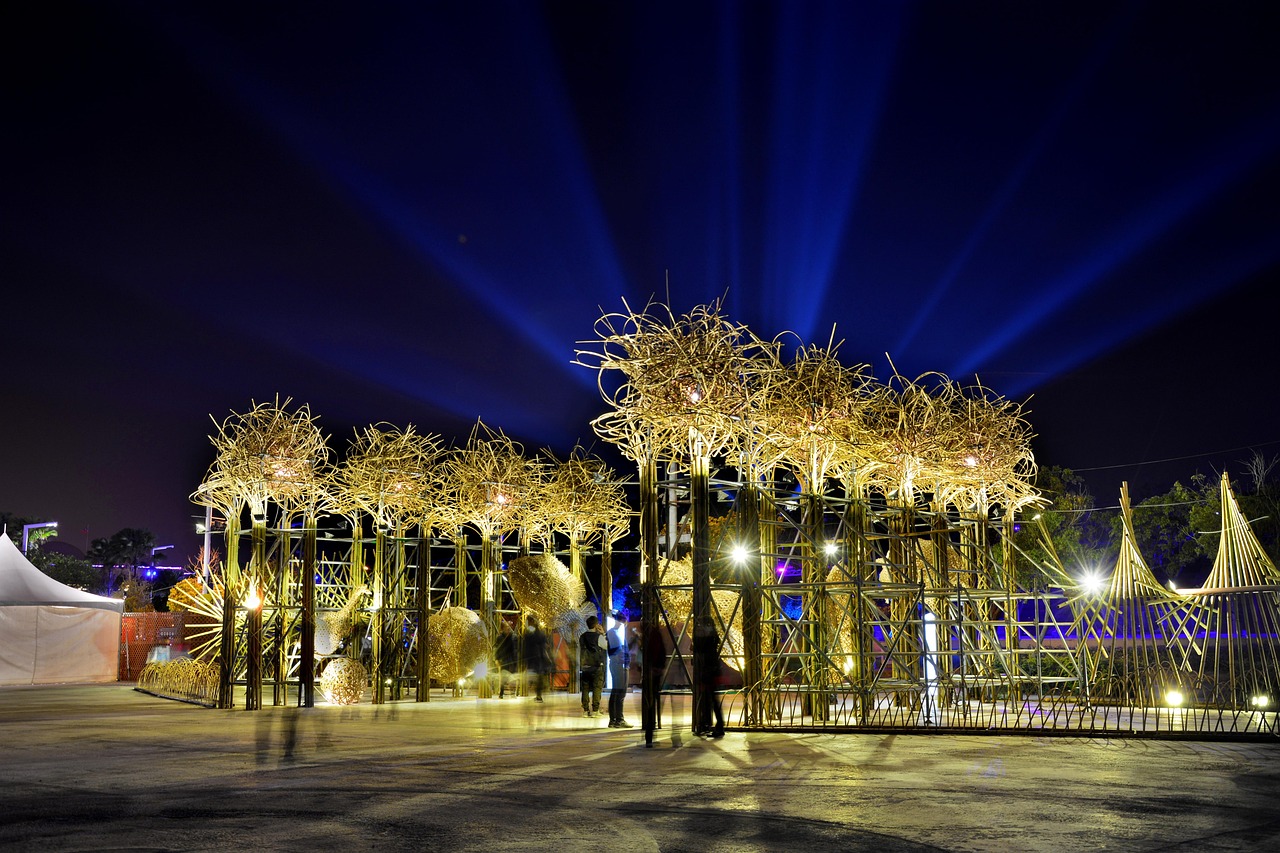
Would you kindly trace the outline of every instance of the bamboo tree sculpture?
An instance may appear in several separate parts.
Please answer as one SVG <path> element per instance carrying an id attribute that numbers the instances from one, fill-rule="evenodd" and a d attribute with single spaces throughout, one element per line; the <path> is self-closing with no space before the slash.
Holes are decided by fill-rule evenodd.
<path id="1" fill-rule="evenodd" d="M 412 424 L 402 431 L 388 425 L 373 425 L 358 433 L 334 478 L 336 507 L 351 518 L 355 530 L 360 512 L 373 518 L 375 538 L 371 586 L 371 660 L 373 668 L 373 702 L 380 705 L 388 699 L 388 681 L 398 699 L 400 658 L 405 646 L 400 639 L 409 626 L 407 615 L 413 608 L 407 597 L 407 568 L 404 547 L 407 525 L 424 517 L 438 498 L 435 467 L 443 448 L 439 436 L 417 434 Z"/>
<path id="2" fill-rule="evenodd" d="M 521 446 L 507 437 L 499 430 L 491 430 L 478 420 L 466 445 L 447 459 L 444 472 L 459 515 L 479 533 L 482 541 L 480 576 L 481 618 L 489 638 L 497 637 L 496 607 L 501 559 L 501 539 L 503 534 L 519 527 L 522 508 L 526 506 L 536 471 L 536 464 L 525 456 Z"/>
<path id="3" fill-rule="evenodd" d="M 330 451 L 306 404 L 293 413 L 278 399 L 273 403 L 258 404 L 245 414 L 233 414 L 220 424 L 218 434 L 211 437 L 217 456 L 204 482 L 191 498 L 197 503 L 226 513 L 227 557 L 224 580 L 219 707 L 231 707 L 233 673 L 236 669 L 235 626 L 236 604 L 245 602 L 247 628 L 245 653 L 246 709 L 261 707 L 262 613 L 264 605 L 277 611 L 286 604 L 279 599 L 283 589 L 282 566 L 276 565 L 274 575 L 266 560 L 267 513 L 274 504 L 284 516 L 300 507 L 312 510 L 322 504 Z M 241 513 L 247 508 L 251 519 L 252 555 L 247 572 L 239 567 L 238 546 Z M 285 641 L 278 628 L 276 643 L 282 646 Z M 285 678 L 285 673 L 277 669 L 277 682 Z"/>

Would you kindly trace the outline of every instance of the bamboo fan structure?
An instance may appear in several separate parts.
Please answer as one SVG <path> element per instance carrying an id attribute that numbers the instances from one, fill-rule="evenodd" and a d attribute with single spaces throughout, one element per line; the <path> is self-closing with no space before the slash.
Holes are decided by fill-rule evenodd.
<path id="1" fill-rule="evenodd" d="M 1119 554 L 1104 590 L 1085 591 L 1074 600 L 1078 614 L 1073 630 L 1081 639 L 1081 653 L 1088 676 L 1088 695 L 1092 702 L 1131 703 L 1145 707 L 1158 707 L 1171 691 L 1179 690 L 1188 679 L 1185 667 L 1186 611 L 1179 597 L 1157 581 L 1138 549 L 1134 534 L 1127 482 L 1121 490 L 1122 534 Z"/>
<path id="2" fill-rule="evenodd" d="M 1220 484 L 1222 526 L 1216 560 L 1201 590 L 1187 590 L 1191 645 L 1186 666 L 1194 671 L 1202 699 L 1245 708 L 1260 712 L 1273 709 L 1280 694 L 1280 573 L 1261 546 L 1241 510 L 1225 473 Z"/>

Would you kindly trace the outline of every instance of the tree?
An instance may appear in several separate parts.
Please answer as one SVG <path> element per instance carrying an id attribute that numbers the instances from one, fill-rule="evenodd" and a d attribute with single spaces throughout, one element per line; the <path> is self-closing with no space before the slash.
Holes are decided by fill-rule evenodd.
<path id="1" fill-rule="evenodd" d="M 1212 554 L 1208 551 L 1216 545 L 1216 539 L 1207 542 L 1196 522 L 1205 520 L 1206 509 L 1216 513 L 1218 501 L 1216 488 L 1208 484 L 1203 475 L 1192 477 L 1190 488 L 1177 481 L 1166 493 L 1149 497 L 1134 506 L 1132 515 L 1134 533 L 1139 551 L 1158 580 L 1165 582 L 1181 577 L 1203 577 L 1210 567 Z M 1112 519 L 1112 534 L 1118 542 L 1122 532 L 1122 517 L 1118 515 Z"/>
<path id="2" fill-rule="evenodd" d="M 1108 525 L 1098 512 L 1094 498 L 1082 478 L 1070 469 L 1046 465 L 1038 470 L 1035 486 L 1048 503 L 1040 508 L 1028 511 L 1015 528 L 1014 544 L 1025 557 L 1039 564 L 1049 564 L 1053 562 L 1040 541 L 1039 525 L 1043 524 L 1067 572 L 1084 568 L 1093 568 L 1103 563 L 1112 547 Z"/>
<path id="3" fill-rule="evenodd" d="M 1237 495 L 1242 511 L 1250 522 L 1255 534 L 1273 562 L 1280 566 L 1280 475 L 1280 457 L 1274 457 L 1269 460 L 1255 450 L 1251 458 L 1242 461 L 1245 470 L 1243 487 L 1252 491 L 1244 495 Z"/>
<path id="4" fill-rule="evenodd" d="M 27 556 L 30 562 L 46 575 L 59 582 L 78 589 L 96 593 L 101 589 L 101 574 L 90 561 L 65 554 L 41 549 L 32 549 Z"/>
<path id="5" fill-rule="evenodd" d="M 155 541 L 154 534 L 144 529 L 124 528 L 109 537 L 93 540 L 89 553 L 90 559 L 101 564 L 104 587 L 107 595 L 113 595 L 115 591 L 125 585 L 132 586 L 136 592 L 143 583 L 138 566 L 149 564 Z M 144 600 L 150 602 L 149 592 Z"/>
<path id="6" fill-rule="evenodd" d="M 24 527 L 37 524 L 45 524 L 47 519 L 26 517 L 7 512 L 0 512 L 0 523 L 13 543 L 21 550 L 22 546 L 22 536 Z M 29 530 L 28 541 L 28 549 L 45 539 L 51 538 L 57 535 L 57 527 L 40 527 Z"/>

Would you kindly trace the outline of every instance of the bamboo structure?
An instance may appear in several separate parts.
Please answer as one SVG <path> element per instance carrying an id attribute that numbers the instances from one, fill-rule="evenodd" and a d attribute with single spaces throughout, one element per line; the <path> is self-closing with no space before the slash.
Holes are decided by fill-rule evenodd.
<path id="1" fill-rule="evenodd" d="M 158 694 L 232 708 L 241 689 L 246 710 L 289 701 L 312 705 L 314 680 L 330 703 L 427 701 L 432 686 L 487 695 L 498 619 L 536 613 L 573 652 L 587 614 L 615 610 L 614 547 L 638 527 L 642 719 L 647 744 L 660 724 L 660 693 L 686 690 L 693 695 L 695 726 L 722 691 L 730 726 L 781 729 L 1044 732 L 1275 737 L 1280 731 L 1275 704 L 1280 680 L 1280 574 L 1252 532 L 1224 475 L 1217 559 L 1202 589 L 1173 591 L 1160 585 L 1137 545 L 1127 487 L 1123 488 L 1120 553 L 1095 587 L 1062 561 L 1042 527 L 1043 557 L 1020 552 L 1012 532 L 1041 506 L 1024 408 L 983 387 L 932 373 L 877 381 L 863 364 L 842 364 L 834 331 L 824 345 L 759 336 L 727 318 L 718 302 L 679 315 L 659 303 L 623 312 L 603 315 L 575 361 L 596 370 L 605 410 L 591 427 L 638 467 L 638 503 L 633 514 L 622 481 L 578 446 L 565 458 L 527 455 L 519 444 L 478 421 L 465 445 L 446 451 L 439 437 L 381 424 L 359 431 L 337 465 L 309 409 L 277 400 L 217 423 L 214 463 L 191 498 L 223 523 L 226 559 L 176 587 L 170 602 L 192 614 L 194 663 L 148 669 L 146 686 Z M 690 654 L 693 635 L 719 638 L 714 657 Z M 601 587 L 592 590 L 586 560 L 599 557 Z"/>
<path id="2" fill-rule="evenodd" d="M 1242 736 L 1277 733 L 1274 703 L 1280 657 L 1276 571 L 1239 515 L 1224 479 L 1222 541 L 1212 577 L 1203 590 L 1174 593 L 1158 585 L 1134 544 L 1126 493 L 1122 550 L 1104 591 L 1088 593 L 1060 561 L 1037 562 L 1018 552 L 1012 533 L 1021 516 L 1040 507 L 1030 429 L 1021 407 L 977 383 L 964 385 L 934 372 L 910 380 L 897 372 L 884 384 L 839 361 L 834 335 L 825 346 L 797 345 L 793 360 L 783 360 L 784 337 L 767 342 L 723 317 L 718 302 L 678 316 L 664 305 L 633 311 L 603 315 L 576 361 L 595 370 L 606 409 L 592 427 L 639 466 L 644 629 L 662 629 L 671 661 L 643 678 L 646 740 L 652 742 L 657 692 L 693 688 L 696 721 L 701 679 L 687 671 L 684 623 L 720 618 L 721 654 L 742 677 L 733 700 L 739 726 L 796 728 L 1128 732 L 1212 730 Z M 707 491 L 717 465 L 716 488 L 734 494 L 735 543 L 710 542 Z M 744 567 L 728 586 L 714 580 L 732 545 Z M 668 508 L 668 560 L 660 560 L 657 518 L 665 495 Z M 685 511 L 692 553 L 677 560 L 677 518 Z M 733 593 L 730 620 L 716 602 L 722 588 Z M 741 645 L 725 639 L 729 624 L 741 625 Z M 657 478 L 658 461 L 666 463 L 666 480 Z"/>

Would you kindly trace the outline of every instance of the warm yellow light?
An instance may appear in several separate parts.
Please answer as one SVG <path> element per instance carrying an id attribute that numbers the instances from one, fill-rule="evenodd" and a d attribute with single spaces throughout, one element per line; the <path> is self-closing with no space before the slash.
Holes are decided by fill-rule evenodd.
<path id="1" fill-rule="evenodd" d="M 838 545 L 834 542 L 827 542 L 824 547 L 826 555 L 833 556 L 838 552 Z"/>
<path id="2" fill-rule="evenodd" d="M 1103 588 L 1103 580 L 1096 572 L 1086 572 L 1081 578 L 1081 584 L 1085 591 L 1089 593 L 1099 593 Z"/>
<path id="3" fill-rule="evenodd" d="M 251 610 L 255 610 L 259 608 L 262 602 L 257 590 L 255 583 L 251 583 L 247 594 L 244 601 L 245 608 Z"/>
<path id="4" fill-rule="evenodd" d="M 964 465 L 971 468 L 976 467 L 979 463 L 978 459 L 975 455 L 969 454 L 964 459 Z"/>
<path id="5" fill-rule="evenodd" d="M 1255 708 L 1264 709 L 1269 706 L 1269 696 L 1262 694 L 1251 697 L 1251 703 Z"/>
<path id="6" fill-rule="evenodd" d="M 731 550 L 731 559 L 737 563 L 745 563 L 749 556 L 748 549 L 741 545 L 735 545 Z"/>
<path id="7" fill-rule="evenodd" d="M 1179 690 L 1170 690 L 1166 695 L 1166 702 L 1170 707 L 1175 708 L 1180 707 L 1184 701 L 1184 696 Z"/>

